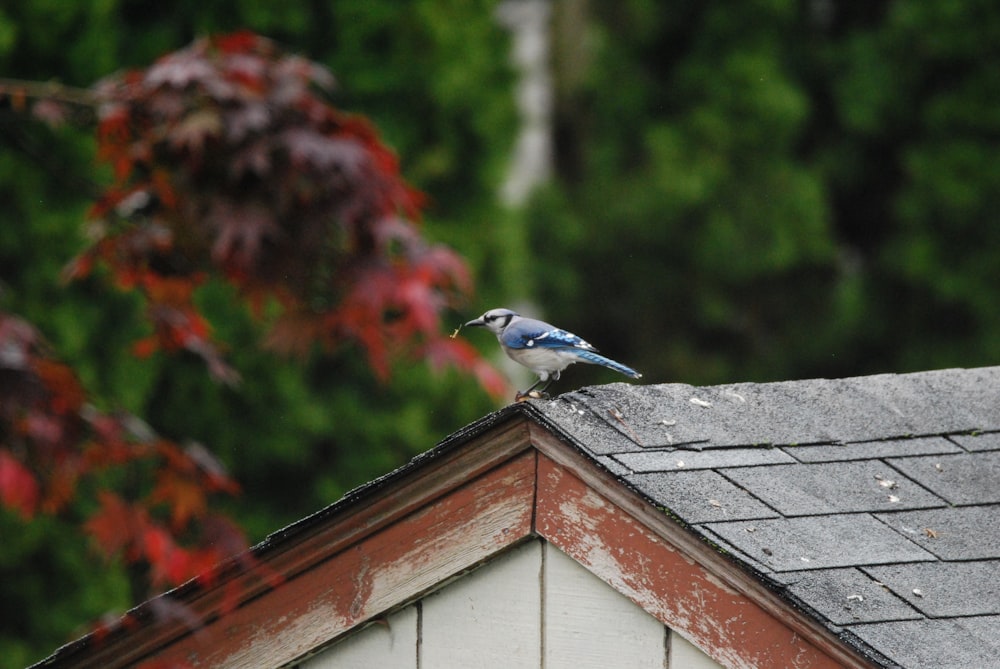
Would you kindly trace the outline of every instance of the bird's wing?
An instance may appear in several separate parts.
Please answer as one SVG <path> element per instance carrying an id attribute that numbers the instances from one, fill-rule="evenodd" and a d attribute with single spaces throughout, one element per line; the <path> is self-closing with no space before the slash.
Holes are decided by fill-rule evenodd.
<path id="1" fill-rule="evenodd" d="M 506 329 L 503 336 L 504 344 L 513 349 L 530 349 L 534 348 L 555 349 L 577 349 L 589 351 L 596 351 L 595 347 L 576 335 L 543 322 L 530 319 L 522 319 Z"/>

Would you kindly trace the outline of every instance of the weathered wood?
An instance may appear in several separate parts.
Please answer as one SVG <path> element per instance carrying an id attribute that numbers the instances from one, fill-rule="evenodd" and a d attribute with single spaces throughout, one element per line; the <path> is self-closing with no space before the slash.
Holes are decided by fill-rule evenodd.
<path id="1" fill-rule="evenodd" d="M 805 639 L 833 664 L 818 664 L 813 666 L 834 666 L 857 669 L 871 669 L 877 665 L 859 655 L 816 621 L 795 609 L 746 572 L 734 566 L 732 562 L 628 488 L 573 447 L 569 447 L 552 433 L 538 425 L 530 425 L 531 442 L 540 452 L 540 460 L 549 463 L 539 470 L 539 499 L 536 510 L 536 533 L 551 540 L 540 526 L 542 493 L 548 475 L 543 470 L 551 473 L 551 465 L 569 475 L 587 492 L 582 499 L 615 510 L 614 514 L 630 519 L 633 525 L 642 527 L 655 541 L 667 547 L 666 555 L 675 553 L 675 560 L 699 569 L 704 576 L 703 582 L 723 592 L 729 591 L 754 603 L 769 620 L 776 621 L 798 639 Z M 581 506 L 569 505 L 559 511 L 581 518 L 582 524 L 576 528 L 585 555 L 587 542 L 598 530 L 594 523 L 587 520 L 587 503 Z M 665 619 L 625 590 L 620 590 L 690 640 L 707 649 L 683 627 Z M 581 553 L 563 548 L 566 552 L 618 589 L 619 585 L 591 567 L 588 561 L 580 558 Z M 632 530 L 609 527 L 605 530 L 612 539 L 619 530 L 626 538 Z M 725 666 L 741 667 L 746 665 L 715 656 Z M 640 555 L 635 558 L 646 565 L 659 558 L 645 559 Z M 630 569 L 627 559 L 618 565 L 619 570 Z M 573 518 L 562 515 L 563 524 L 573 524 Z M 697 599 L 702 594 L 695 583 L 693 594 Z M 682 590 L 686 584 L 682 577 L 675 585 Z M 546 508 L 550 509 L 555 500 L 548 499 Z M 667 596 L 673 589 L 664 589 L 662 596 Z M 551 541 L 555 545 L 562 548 L 560 541 Z M 730 652 L 744 652 L 737 648 Z"/>
<path id="2" fill-rule="evenodd" d="M 212 586 L 205 587 L 189 584 L 171 595 L 183 604 L 185 615 L 183 619 L 159 617 L 151 614 L 148 606 L 142 607 L 131 614 L 128 624 L 99 637 L 88 636 L 48 660 L 45 668 L 71 667 L 75 669 L 130 667 L 144 660 L 162 656 L 163 649 L 178 641 L 186 650 L 200 645 L 191 639 L 192 634 L 211 645 L 217 643 L 216 636 L 225 636 L 215 621 L 219 613 L 235 605 L 238 610 L 225 613 L 226 624 L 238 617 L 241 606 L 272 596 L 272 585 L 276 578 L 287 584 L 293 583 L 299 575 L 372 534 L 503 463 L 528 448 L 527 427 L 523 418 L 514 416 L 482 437 L 481 448 L 457 448 L 437 458 L 433 467 L 412 467 L 385 487 L 385 495 L 368 495 L 364 504 L 342 504 L 323 511 L 274 535 L 255 549 L 256 556 L 267 568 L 246 570 L 234 567 L 223 572 Z M 186 622 L 192 619 L 202 621 L 204 626 L 193 632 Z M 293 603 L 296 597 L 292 593 L 279 595 L 282 602 Z M 192 651 L 196 662 L 201 662 L 199 651 Z M 287 590 L 283 585 L 275 591 Z"/>
<path id="3" fill-rule="evenodd" d="M 279 666 L 340 635 L 360 623 L 406 601 L 482 561 L 530 533 L 535 456 L 527 452 L 375 532 L 269 593 L 230 613 L 197 635 L 181 639 L 156 657 L 162 660 L 184 660 L 195 666 L 240 667 Z"/>
<path id="4" fill-rule="evenodd" d="M 412 656 L 421 667 L 482 666 L 483 649 L 502 648 L 502 666 L 580 667 L 598 657 L 604 666 L 645 666 L 646 652 L 664 662 L 667 624 L 675 663 L 694 662 L 691 669 L 710 668 L 685 638 L 726 666 L 872 667 L 816 622 L 801 614 L 575 449 L 541 426 L 515 414 L 467 443 L 439 451 L 423 466 L 416 464 L 368 488 L 362 498 L 336 505 L 274 536 L 254 553 L 284 584 L 273 589 L 256 574 L 231 571 L 208 589 L 187 588 L 175 593 L 189 612 L 207 622 L 194 634 L 179 621 L 139 616 L 139 624 L 57 656 L 47 667 L 125 667 L 150 659 L 208 667 L 284 666 L 343 639 L 337 650 L 315 655 L 311 669 L 373 653 L 378 659 L 414 644 Z M 390 621 L 417 615 L 416 640 L 397 635 L 388 649 L 379 646 L 381 617 L 390 611 Z M 494 565 L 452 582 L 456 577 L 523 542 Z M 431 608 L 433 632 L 425 630 L 420 606 Z M 440 664 L 461 650 L 473 662 Z M 236 603 L 235 610 L 216 616 L 226 595 Z M 354 637 L 343 636 L 374 619 L 376 623 Z M 541 537 L 570 557 L 546 546 L 531 537 Z M 516 564 L 514 578 L 499 576 Z M 519 627 L 534 620 L 534 632 Z"/>
<path id="5" fill-rule="evenodd" d="M 578 669 L 585 667 L 626 667 L 640 669 L 722 669 L 720 665 L 565 554 L 545 541 L 534 540 L 512 549 L 414 603 L 297 665 L 301 669 L 366 669 L 370 667 L 462 669 L 469 667 L 507 669 L 515 668 Z M 672 634 L 668 657 L 667 634 Z"/>
<path id="6" fill-rule="evenodd" d="M 472 667 L 487 669 L 538 669 L 541 655 L 541 610 L 539 577 L 541 566 L 541 542 L 534 540 L 520 546 L 425 598 L 422 603 L 423 616 L 420 666 L 437 669 L 468 669 Z"/>
<path id="7" fill-rule="evenodd" d="M 667 669 L 726 669 L 713 660 L 698 648 L 674 632 L 671 632 L 669 644 L 669 655 L 666 665 Z"/>
<path id="8" fill-rule="evenodd" d="M 723 583 L 703 567 L 551 459 L 539 454 L 535 528 L 538 533 L 665 624 L 678 631 L 718 662 L 733 669 L 751 669 L 764 666 L 783 667 L 837 668 L 845 666 L 817 648 L 778 618 L 763 609 L 748 597 Z"/>
<path id="9" fill-rule="evenodd" d="M 370 669 L 381 667 L 396 669 L 417 669 L 418 613 L 417 607 L 411 605 L 363 629 L 324 651 L 298 665 L 299 669 Z"/>

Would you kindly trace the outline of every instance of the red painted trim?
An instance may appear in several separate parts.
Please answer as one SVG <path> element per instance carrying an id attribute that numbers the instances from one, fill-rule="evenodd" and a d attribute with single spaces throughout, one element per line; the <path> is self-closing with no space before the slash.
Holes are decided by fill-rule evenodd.
<path id="1" fill-rule="evenodd" d="M 539 455 L 535 529 L 538 534 L 575 559 L 649 613 L 689 640 L 726 667 L 739 668 L 773 667 L 822 669 L 842 666 L 748 598 L 722 583 L 703 568 L 564 468 L 547 457 Z"/>
<path id="2" fill-rule="evenodd" d="M 292 661 L 401 603 L 407 602 L 530 535 L 535 479 L 535 452 L 527 451 L 395 520 L 235 610 L 211 622 L 196 633 L 167 642 L 165 646 L 136 655 L 127 637 L 79 658 L 73 667 L 124 667 L 155 658 L 159 666 L 226 667 L 279 666 Z M 177 626 L 167 621 L 160 626 Z"/>
<path id="3" fill-rule="evenodd" d="M 278 666 L 294 661 L 395 608 L 407 604 L 528 537 L 542 536 L 724 665 L 732 667 L 870 667 L 814 621 L 797 612 L 621 484 L 587 458 L 540 426 L 518 417 L 402 475 L 360 500 L 338 508 L 304 530 L 286 536 L 257 554 L 269 572 L 284 578 L 283 585 L 270 590 L 251 574 L 233 574 L 207 590 L 180 593 L 183 604 L 207 622 L 194 635 L 174 620 L 153 620 L 54 658 L 46 667 L 131 667 L 147 660 L 184 663 L 196 667 Z M 225 592 L 240 605 L 233 611 L 217 618 L 218 602 Z"/>

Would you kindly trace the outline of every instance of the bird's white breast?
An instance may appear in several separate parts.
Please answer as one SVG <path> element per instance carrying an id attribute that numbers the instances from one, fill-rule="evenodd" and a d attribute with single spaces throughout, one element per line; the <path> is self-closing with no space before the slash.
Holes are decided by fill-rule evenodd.
<path id="1" fill-rule="evenodd" d="M 559 372 L 579 360 L 572 353 L 558 350 L 541 348 L 524 348 L 522 349 L 506 349 L 508 356 L 520 364 L 532 370 L 537 374 Z"/>

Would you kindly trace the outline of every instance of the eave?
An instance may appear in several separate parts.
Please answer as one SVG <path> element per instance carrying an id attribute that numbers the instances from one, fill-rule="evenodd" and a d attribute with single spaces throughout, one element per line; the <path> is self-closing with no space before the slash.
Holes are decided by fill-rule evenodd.
<path id="1" fill-rule="evenodd" d="M 657 508 L 563 438 L 530 404 L 512 406 L 483 419 L 391 474 L 348 494 L 343 500 L 271 536 L 251 551 L 258 566 L 248 571 L 234 560 L 209 587 L 191 583 L 164 596 L 179 602 L 203 624 L 195 631 L 182 621 L 154 616 L 151 602 L 129 613 L 130 623 L 101 638 L 91 635 L 67 646 L 37 666 L 124 667 L 151 660 L 217 667 L 278 666 L 288 664 L 438 587 L 514 545 L 536 536 L 550 542 L 725 666 L 873 667 L 881 665 L 766 587 L 758 578 Z"/>

